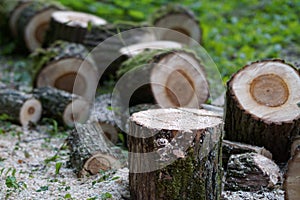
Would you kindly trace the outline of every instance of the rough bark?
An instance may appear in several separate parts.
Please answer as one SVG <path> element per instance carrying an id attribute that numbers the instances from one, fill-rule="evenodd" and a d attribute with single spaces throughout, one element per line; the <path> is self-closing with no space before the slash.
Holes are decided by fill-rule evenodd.
<path id="1" fill-rule="evenodd" d="M 295 143 L 293 151 L 293 155 L 291 158 L 288 163 L 287 170 L 285 177 L 284 183 L 285 197 L 286 200 L 295 200 L 300 199 L 300 189 L 299 191 L 300 185 L 300 146 L 299 141 L 296 141 L 297 145 L 297 148 Z"/>
<path id="2" fill-rule="evenodd" d="M 129 185 L 132 199 L 211 199 L 219 199 L 221 191 L 221 158 L 222 120 L 213 113 L 208 111 L 202 110 L 182 108 L 183 109 L 155 109 L 139 112 L 132 115 L 130 123 L 129 140 L 129 167 L 130 171 L 129 178 Z"/>
<path id="3" fill-rule="evenodd" d="M 41 103 L 32 96 L 32 95 L 10 89 L 1 89 L 0 92 L 0 114 L 4 114 L 7 115 L 8 119 L 19 123 L 23 126 L 25 127 L 31 122 L 35 123 L 40 119 L 42 111 L 42 107 Z"/>
<path id="4" fill-rule="evenodd" d="M 229 140 L 223 140 L 222 145 L 222 163 L 224 168 L 227 169 L 227 164 L 229 159 L 231 155 L 241 154 L 248 153 L 255 153 L 260 154 L 270 159 L 272 159 L 272 154 L 267 150 L 263 147 L 259 147 L 251 145 L 241 143 L 237 142 L 227 141 Z"/>
<path id="5" fill-rule="evenodd" d="M 258 191 L 264 188 L 267 189 L 274 189 L 277 183 L 279 183 L 282 179 L 279 167 L 271 160 L 259 154 L 253 153 L 246 153 L 244 154 L 232 155 L 229 160 L 227 168 L 226 179 L 224 188 L 225 190 L 234 191 L 242 190 L 243 191 Z"/>
<path id="6" fill-rule="evenodd" d="M 265 61 L 255 62 L 248 65 L 243 68 L 234 75 L 228 83 L 226 97 L 225 132 L 225 139 L 232 141 L 236 141 L 258 146 L 262 146 L 269 150 L 273 155 L 273 159 L 277 162 L 285 162 L 290 158 L 291 139 L 300 133 L 300 121 L 299 108 L 297 104 L 300 100 L 300 79 L 299 72 L 289 65 L 280 60 L 267 60 Z"/>
<path id="7" fill-rule="evenodd" d="M 131 106 L 143 103 L 156 103 L 163 107 L 194 107 L 199 108 L 201 104 L 205 102 L 209 96 L 208 85 L 203 67 L 201 63 L 193 53 L 182 49 L 160 49 L 155 50 L 149 50 L 137 55 L 123 63 L 117 74 L 121 78 L 116 86 L 120 96 L 126 106 L 129 104 Z"/>
<path id="8" fill-rule="evenodd" d="M 78 177 L 82 177 L 88 175 L 93 175 L 99 173 L 100 170 L 107 170 L 118 169 L 126 165 L 126 157 L 119 148 L 112 146 L 104 135 L 101 128 L 96 124 L 85 124 L 81 125 L 77 125 L 68 138 L 68 144 L 70 148 L 70 162 L 77 172 Z"/>
<path id="9" fill-rule="evenodd" d="M 20 49 L 27 47 L 28 50 L 32 52 L 37 48 L 42 46 L 44 40 L 45 34 L 49 24 L 52 12 L 63 9 L 62 6 L 52 2 L 38 1 L 32 1 L 29 6 L 27 6 L 20 12 L 17 21 L 16 19 L 17 29 L 20 34 Z"/>
<path id="10" fill-rule="evenodd" d="M 72 93 L 82 96 L 90 102 L 94 97 L 98 82 L 99 77 L 98 72 L 93 60 L 88 55 L 89 53 L 87 49 L 82 45 L 74 43 L 70 43 L 61 41 L 57 41 L 48 48 L 46 49 L 40 49 L 33 54 L 34 62 L 33 76 L 35 77 L 34 85 L 37 87 L 51 86 Z"/>
<path id="11" fill-rule="evenodd" d="M 81 123 L 85 123 L 89 116 L 90 110 L 90 106 L 88 102 L 81 97 L 77 95 L 73 94 L 60 90 L 50 87 L 42 87 L 34 89 L 34 94 L 37 99 L 39 99 L 42 104 L 43 108 L 43 115 L 49 117 L 50 117 L 67 126 L 72 127 L 76 122 Z"/>
<path id="12" fill-rule="evenodd" d="M 46 35 L 45 43 L 50 44 L 57 40 L 63 40 L 76 43 L 82 43 L 91 26 L 98 26 L 106 24 L 105 20 L 97 16 L 90 14 L 80 12 L 70 11 L 58 11 L 53 13 L 51 17 L 50 25 Z"/>
<path id="13" fill-rule="evenodd" d="M 151 19 L 151 24 L 157 27 L 166 28 L 157 32 L 156 36 L 158 40 L 169 40 L 178 42 L 189 45 L 193 43 L 192 39 L 200 43 L 202 42 L 202 31 L 200 27 L 200 23 L 193 12 L 187 8 L 177 4 L 171 4 L 162 7 L 154 13 Z"/>

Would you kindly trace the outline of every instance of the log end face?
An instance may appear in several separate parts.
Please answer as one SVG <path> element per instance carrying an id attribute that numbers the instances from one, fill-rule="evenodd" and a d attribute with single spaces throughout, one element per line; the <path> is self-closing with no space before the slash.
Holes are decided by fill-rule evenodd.
<path id="1" fill-rule="evenodd" d="M 90 112 L 90 106 L 88 102 L 82 99 L 75 99 L 66 107 L 64 112 L 63 115 L 63 120 L 66 125 L 70 127 L 73 127 L 75 123 L 84 123 L 88 120 Z"/>
<path id="2" fill-rule="evenodd" d="M 27 126 L 29 122 L 37 123 L 36 122 L 40 119 L 42 112 L 42 106 L 40 102 L 38 100 L 34 99 L 28 99 L 23 105 L 20 112 L 20 121 L 23 126 Z"/>

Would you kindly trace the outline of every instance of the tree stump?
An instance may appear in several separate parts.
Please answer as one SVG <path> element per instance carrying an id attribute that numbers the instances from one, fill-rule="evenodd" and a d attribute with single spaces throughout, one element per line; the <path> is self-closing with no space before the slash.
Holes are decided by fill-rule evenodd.
<path id="1" fill-rule="evenodd" d="M 91 26 L 98 26 L 106 24 L 105 20 L 99 17 L 94 15 L 81 12 L 69 11 L 57 11 L 52 14 L 50 23 L 50 27 L 47 32 L 45 42 L 48 44 L 50 44 L 57 40 L 63 40 L 76 43 L 83 43 L 84 38 Z"/>
<path id="2" fill-rule="evenodd" d="M 244 67 L 234 75 L 228 83 L 226 98 L 225 135 L 225 139 L 241 142 L 258 146 L 262 146 L 269 150 L 273 155 L 273 159 L 277 162 L 284 162 L 288 160 L 290 156 L 291 140 L 293 137 L 300 134 L 300 109 L 297 105 L 300 101 L 300 79 L 299 72 L 289 65 L 280 60 L 267 60 L 252 63 Z"/>
<path id="3" fill-rule="evenodd" d="M 156 199 L 219 199 L 221 191 L 221 159 L 222 119 L 217 116 L 212 112 L 203 110 L 183 108 L 179 109 L 153 109 L 132 114 L 130 125 L 130 129 L 128 138 L 129 148 L 129 167 L 130 171 L 129 178 L 129 185 L 132 199 L 145 199 L 143 200 Z"/>
<path id="4" fill-rule="evenodd" d="M 279 183 L 282 179 L 279 167 L 271 160 L 259 154 L 253 153 L 246 153 L 242 154 L 232 155 L 229 160 L 227 168 L 226 179 L 224 190 L 235 191 L 241 190 L 244 191 L 258 191 L 263 188 L 274 189 L 277 183 Z"/>
<path id="5" fill-rule="evenodd" d="M 81 125 L 77 125 L 68 138 L 68 144 L 70 148 L 70 163 L 75 169 L 79 178 L 88 175 L 93 175 L 99 173 L 100 170 L 107 170 L 118 169 L 126 165 L 126 159 L 122 152 L 119 148 L 112 146 L 104 135 L 101 128 L 96 124 L 85 124 Z"/>
<path id="6" fill-rule="evenodd" d="M 222 162 L 224 169 L 227 169 L 227 164 L 229 159 L 231 155 L 241 154 L 248 153 L 256 153 L 264 156 L 270 159 L 272 159 L 272 154 L 267 150 L 263 147 L 259 147 L 251 145 L 241 143 L 237 142 L 227 141 L 229 140 L 223 140 L 222 143 Z"/>
<path id="7" fill-rule="evenodd" d="M 51 14 L 55 11 L 63 9 L 61 5 L 56 4 L 52 2 L 51 3 L 43 1 L 32 1 L 29 6 L 25 6 L 17 16 L 18 18 L 13 20 L 17 23 L 17 30 L 20 34 L 20 41 L 26 46 L 29 51 L 33 52 L 36 48 L 41 47 L 44 41 L 45 34 L 49 24 L 51 16 Z M 20 48 L 24 48 L 22 45 Z"/>
<path id="8" fill-rule="evenodd" d="M 62 90 L 82 96 L 90 102 L 94 97 L 99 79 L 98 72 L 93 60 L 88 56 L 89 52 L 83 45 L 72 43 L 65 42 L 61 41 L 57 41 L 48 48 L 44 50 L 45 49 L 40 49 L 34 53 L 33 57 L 34 59 L 34 70 L 33 68 L 34 83 L 36 87 L 40 87 L 51 86 L 56 88 Z"/>
<path id="9" fill-rule="evenodd" d="M 80 96 L 50 87 L 42 87 L 34 89 L 34 94 L 37 99 L 39 99 L 42 104 L 44 116 L 50 117 L 56 120 L 61 123 L 70 127 L 74 126 L 74 123 L 78 122 L 79 123 L 85 123 L 89 116 L 90 110 L 90 106 L 88 102 Z"/>
<path id="10" fill-rule="evenodd" d="M 285 199 L 288 200 L 296 200 L 300 198 L 300 189 L 299 191 L 300 185 L 300 140 L 299 138 L 293 143 L 291 151 L 292 156 L 291 157 L 291 158 L 288 162 L 287 167 L 287 171 L 285 175 L 285 179 L 284 182 L 283 187 L 285 191 Z"/>
<path id="11" fill-rule="evenodd" d="M 9 120 L 20 123 L 23 127 L 26 127 L 29 123 L 30 122 L 36 123 L 40 118 L 42 113 L 42 106 L 40 102 L 31 95 L 29 94 L 25 94 L 25 93 L 10 89 L 1 89 L 0 92 L 0 114 L 4 114 L 7 115 L 8 119 Z"/>
<path id="12" fill-rule="evenodd" d="M 132 106 L 143 103 L 156 103 L 163 107 L 193 107 L 197 108 L 208 99 L 209 94 L 208 83 L 205 76 L 204 68 L 195 54 L 187 50 L 179 49 L 162 49 L 158 50 L 153 50 L 145 51 L 124 62 L 117 73 L 120 78 L 115 88 L 120 94 L 120 98 L 125 106 Z"/>
<path id="13" fill-rule="evenodd" d="M 161 7 L 159 10 L 154 13 L 151 20 L 151 24 L 158 27 L 166 28 L 156 32 L 156 36 L 158 40 L 169 40 L 174 41 L 188 45 L 192 44 L 195 41 L 201 43 L 202 37 L 202 31 L 200 27 L 200 24 L 195 15 L 192 11 L 180 5 L 173 4 L 169 4 L 169 5 Z"/>

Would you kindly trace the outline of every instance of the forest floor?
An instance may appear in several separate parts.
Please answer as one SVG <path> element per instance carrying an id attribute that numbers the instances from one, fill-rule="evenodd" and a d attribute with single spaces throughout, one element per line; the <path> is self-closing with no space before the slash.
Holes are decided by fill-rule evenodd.
<path id="1" fill-rule="evenodd" d="M 15 125 L 5 124 L 6 130 L 1 128 L 0 135 L 0 199 L 30 200 L 39 199 L 84 199 L 88 200 L 99 199 L 129 199 L 128 182 L 128 169 L 124 168 L 117 171 L 100 172 L 96 175 L 78 179 L 72 168 L 68 167 L 69 153 L 69 149 L 65 146 L 66 132 L 53 134 L 53 130 L 49 129 L 49 125 L 45 126 L 40 126 L 35 129 L 39 130 L 24 130 L 20 127 Z"/>

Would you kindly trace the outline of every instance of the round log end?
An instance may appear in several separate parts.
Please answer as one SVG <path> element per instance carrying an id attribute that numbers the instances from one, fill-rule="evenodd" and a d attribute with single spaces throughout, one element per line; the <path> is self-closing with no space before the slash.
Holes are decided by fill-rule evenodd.
<path id="1" fill-rule="evenodd" d="M 27 126 L 29 122 L 37 123 L 36 122 L 40 119 L 42 111 L 42 106 L 40 102 L 38 100 L 34 99 L 30 99 L 26 101 L 25 102 L 21 108 L 20 113 L 20 122 L 23 126 Z"/>
<path id="2" fill-rule="evenodd" d="M 74 99 L 65 109 L 65 110 L 63 114 L 63 120 L 66 125 L 70 127 L 73 127 L 75 123 L 75 122 L 82 123 L 86 122 L 89 116 L 90 111 L 90 107 L 88 102 L 84 100 L 80 99 Z"/>
<path id="3" fill-rule="evenodd" d="M 238 103 L 243 110 L 245 110 L 256 117 L 268 122 L 287 122 L 292 121 L 300 117 L 299 115 L 300 109 L 297 105 L 300 100 L 300 77 L 298 72 L 294 68 L 280 60 L 270 60 L 268 61 L 263 61 L 251 63 L 235 74 L 229 83 L 229 87 L 231 87 L 231 94 L 235 96 Z"/>
<path id="4" fill-rule="evenodd" d="M 209 89 L 208 85 L 203 68 L 197 59 L 191 54 L 185 52 L 175 51 L 165 56 L 158 62 L 155 65 L 150 76 L 151 84 L 151 88 L 157 103 L 162 107 L 190 107 L 199 108 L 201 104 L 205 103 L 209 96 Z"/>

